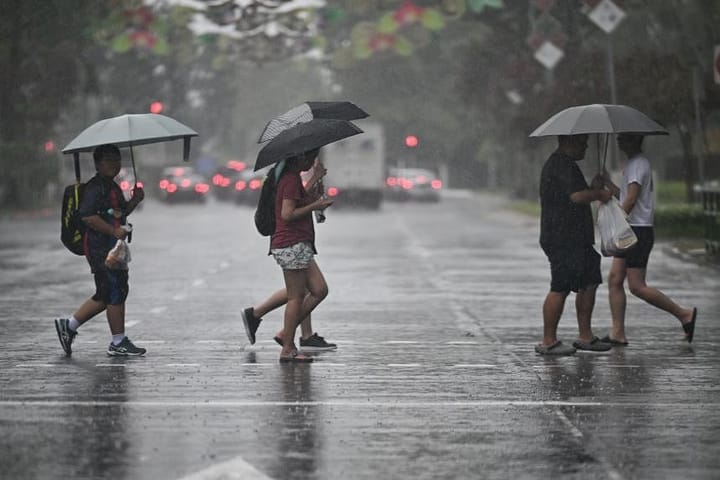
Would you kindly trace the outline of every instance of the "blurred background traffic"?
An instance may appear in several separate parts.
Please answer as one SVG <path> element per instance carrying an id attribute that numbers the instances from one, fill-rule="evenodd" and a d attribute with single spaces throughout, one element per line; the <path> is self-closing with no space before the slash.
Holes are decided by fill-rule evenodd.
<path id="1" fill-rule="evenodd" d="M 350 100 L 371 114 L 359 124 L 367 133 L 323 150 L 328 168 L 327 194 L 337 197 L 336 206 L 359 205 L 374 209 L 389 201 L 436 201 L 450 189 L 494 189 L 535 204 L 541 163 L 555 145 L 554 140 L 529 139 L 527 135 L 545 119 L 568 106 L 593 103 L 616 103 L 634 106 L 665 126 L 672 135 L 645 142 L 657 176 L 660 204 L 681 210 L 678 218 L 701 217 L 700 191 L 717 187 L 720 168 L 720 3 L 691 1 L 653 2 L 637 0 L 372 0 L 114 0 L 109 2 L 9 0 L 2 1 L 0 57 L 0 200 L 3 210 L 56 207 L 64 185 L 73 183 L 72 161 L 60 151 L 73 137 L 94 121 L 126 113 L 163 113 L 199 131 L 188 163 L 183 163 L 180 144 L 147 145 L 135 150 L 138 176 L 150 196 L 169 202 L 215 200 L 254 205 L 265 171 L 252 172 L 259 133 L 270 118 L 308 100 Z M 589 175 L 597 169 L 599 151 L 593 144 L 583 165 Z M 82 176 L 85 181 L 95 172 L 89 155 L 82 155 Z M 616 173 L 621 169 L 618 152 L 611 148 L 608 167 Z M 135 182 L 126 172 L 119 182 Z M 356 160 L 337 162 L 352 155 Z"/>

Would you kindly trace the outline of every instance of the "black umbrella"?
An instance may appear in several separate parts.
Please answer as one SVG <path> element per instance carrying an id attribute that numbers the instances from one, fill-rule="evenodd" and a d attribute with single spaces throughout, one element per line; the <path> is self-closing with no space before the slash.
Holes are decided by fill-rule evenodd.
<path id="1" fill-rule="evenodd" d="M 259 138 L 258 143 L 263 143 L 270 140 L 283 131 L 298 124 L 321 118 L 327 119 L 348 120 L 355 120 L 369 117 L 368 113 L 349 101 L 321 101 L 319 102 L 306 102 L 293 108 L 281 115 L 272 119 L 265 127 Z"/>
<path id="2" fill-rule="evenodd" d="M 256 171 L 262 168 L 309 151 L 317 149 L 334 142 L 364 132 L 359 128 L 347 120 L 325 119 L 313 119 L 306 122 L 297 124 L 281 132 L 264 146 L 258 154 L 254 169 Z"/>

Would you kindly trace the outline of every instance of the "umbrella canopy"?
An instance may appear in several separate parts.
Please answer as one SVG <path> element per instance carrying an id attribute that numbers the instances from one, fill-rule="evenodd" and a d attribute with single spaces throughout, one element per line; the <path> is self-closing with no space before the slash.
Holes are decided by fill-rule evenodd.
<path id="1" fill-rule="evenodd" d="M 271 140 L 260 150 L 254 167 L 256 171 L 262 168 L 286 159 L 321 147 L 334 142 L 364 132 L 359 128 L 347 120 L 327 119 L 313 119 L 306 122 L 297 124 L 281 132 Z"/>
<path id="2" fill-rule="evenodd" d="M 178 121 L 164 115 L 147 113 L 149 114 L 127 114 L 99 121 L 84 130 L 63 149 L 62 153 L 72 153 L 86 151 L 92 151 L 95 147 L 105 144 L 113 144 L 119 147 L 135 146 L 179 139 L 185 139 L 189 146 L 189 138 L 199 134 Z"/>
<path id="3" fill-rule="evenodd" d="M 76 180 L 80 181 L 79 152 L 92 151 L 95 147 L 106 144 L 113 144 L 120 148 L 130 146 L 132 166 L 135 174 L 135 164 L 132 150 L 133 146 L 183 139 L 183 160 L 187 161 L 189 157 L 190 143 L 190 138 L 199 134 L 182 123 L 164 115 L 148 113 L 149 114 L 127 114 L 99 121 L 87 128 L 68 144 L 61 152 L 74 154 Z"/>
<path id="4" fill-rule="evenodd" d="M 369 114 L 351 102 L 345 101 L 334 101 L 330 102 L 307 102 L 297 106 L 281 115 L 270 120 L 263 130 L 257 143 L 263 143 L 270 140 L 283 131 L 295 125 L 319 118 L 343 120 L 355 120 L 365 118 L 369 116 Z"/>
<path id="5" fill-rule="evenodd" d="M 636 109 L 622 105 L 593 104 L 587 105 L 570 107 L 556 114 L 546 121 L 531 133 L 529 137 L 584 134 L 592 134 L 631 133 L 647 135 L 667 135 L 668 133 L 666 129 Z"/>

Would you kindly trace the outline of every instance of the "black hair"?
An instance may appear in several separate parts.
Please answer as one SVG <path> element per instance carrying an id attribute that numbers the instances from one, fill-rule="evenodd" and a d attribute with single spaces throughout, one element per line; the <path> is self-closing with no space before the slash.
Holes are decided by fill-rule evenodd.
<path id="1" fill-rule="evenodd" d="M 116 145 L 112 144 L 106 144 L 98 146 L 94 149 L 93 154 L 93 158 L 95 163 L 97 163 L 104 159 L 107 156 L 120 157 L 120 150 Z"/>

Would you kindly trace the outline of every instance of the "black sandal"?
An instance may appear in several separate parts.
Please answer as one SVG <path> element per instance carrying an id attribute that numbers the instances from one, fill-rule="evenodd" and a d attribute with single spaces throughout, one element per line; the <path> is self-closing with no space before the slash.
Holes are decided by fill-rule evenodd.
<path id="1" fill-rule="evenodd" d="M 682 327 L 686 335 L 686 338 L 689 344 L 692 342 L 694 335 L 697 313 L 697 308 L 693 308 L 693 313 L 691 321 L 687 323 L 682 324 Z"/>

